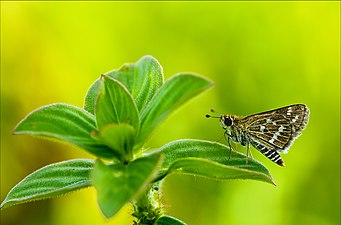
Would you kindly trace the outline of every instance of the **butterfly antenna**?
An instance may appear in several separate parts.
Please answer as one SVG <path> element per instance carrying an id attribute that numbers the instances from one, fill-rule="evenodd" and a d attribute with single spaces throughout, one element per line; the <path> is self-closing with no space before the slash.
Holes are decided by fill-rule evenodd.
<path id="1" fill-rule="evenodd" d="M 214 116 L 207 114 L 206 113 L 206 118 L 220 118 L 220 116 Z M 209 110 L 213 113 L 214 113 L 218 114 L 218 112 L 217 112 L 213 109 Z"/>

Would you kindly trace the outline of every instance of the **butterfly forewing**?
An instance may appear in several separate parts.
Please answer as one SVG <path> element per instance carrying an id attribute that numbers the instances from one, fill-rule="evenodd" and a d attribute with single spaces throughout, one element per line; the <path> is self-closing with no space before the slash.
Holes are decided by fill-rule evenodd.
<path id="1" fill-rule="evenodd" d="M 309 117 L 309 110 L 305 104 L 297 104 L 273 110 L 252 115 L 242 118 L 235 122 L 235 126 L 244 131 L 245 135 L 247 136 L 250 143 L 267 157 L 271 160 L 280 165 L 284 165 L 283 161 L 278 153 L 286 153 L 295 140 L 301 133 L 300 131 L 306 127 Z"/>

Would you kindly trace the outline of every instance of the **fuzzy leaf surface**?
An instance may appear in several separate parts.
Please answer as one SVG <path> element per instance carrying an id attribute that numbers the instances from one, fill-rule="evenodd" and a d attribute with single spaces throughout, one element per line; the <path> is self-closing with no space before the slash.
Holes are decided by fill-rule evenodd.
<path id="1" fill-rule="evenodd" d="M 99 78 L 95 80 L 88 90 L 84 101 L 84 109 L 94 115 L 95 113 L 95 107 L 98 95 L 99 90 L 100 78 Z"/>
<path id="2" fill-rule="evenodd" d="M 106 76 L 102 76 L 100 82 L 99 89 L 100 87 L 99 93 L 96 104 L 95 114 L 98 128 L 100 129 L 108 124 L 117 123 L 115 124 L 125 123 L 131 125 L 138 132 L 140 124 L 138 112 L 135 103 L 127 89 L 118 81 L 113 79 Z"/>
<path id="3" fill-rule="evenodd" d="M 183 222 L 176 218 L 169 216 L 163 216 L 161 217 L 156 221 L 156 225 L 185 225 L 187 224 Z"/>
<path id="4" fill-rule="evenodd" d="M 228 160 L 230 149 L 226 146 L 220 143 L 200 140 L 185 139 L 172 142 L 169 143 L 157 150 L 148 154 L 160 154 L 164 155 L 164 160 L 156 180 L 160 180 L 168 174 L 175 172 L 185 174 L 204 176 L 205 177 L 215 179 L 252 179 L 270 183 L 275 185 L 270 173 L 264 165 L 253 159 L 248 158 L 248 163 L 246 166 L 246 156 L 238 152 L 232 151 L 230 160 Z"/>
<path id="5" fill-rule="evenodd" d="M 152 156 L 139 158 L 127 164 L 121 164 L 123 163 L 105 165 L 102 161 L 98 160 L 96 162 L 92 177 L 93 184 L 97 191 L 98 201 L 99 206 L 105 217 L 109 218 L 114 215 L 128 202 L 135 198 L 138 198 L 141 193 L 146 190 L 148 184 L 153 178 L 160 159 L 158 154 Z"/>
<path id="6" fill-rule="evenodd" d="M 48 165 L 32 173 L 26 177 L 15 186 L 10 191 L 4 200 L 1 204 L 1 208 L 5 208 L 14 205 L 33 201 L 46 199 L 62 195 L 83 188 L 90 186 L 90 175 L 94 165 L 94 161 L 87 159 L 77 159 L 75 160 L 70 160 Z"/>
<path id="7" fill-rule="evenodd" d="M 14 134 L 25 134 L 37 137 L 45 138 L 70 143 L 76 145 L 99 157 L 110 158 L 116 157 L 115 153 L 106 146 L 102 145 L 91 137 L 90 133 L 97 129 L 96 126 L 95 117 L 84 109 L 72 105 L 60 103 L 49 105 L 39 108 L 32 112 L 20 122 L 14 130 Z"/>
<path id="8" fill-rule="evenodd" d="M 121 82 L 126 87 L 133 97 L 135 99 L 138 110 L 142 111 L 156 92 L 159 87 L 163 84 L 163 70 L 161 66 L 157 60 L 151 56 L 145 56 L 133 64 L 124 64 L 119 70 L 115 70 L 108 73 L 106 75 L 115 79 Z"/>
<path id="9" fill-rule="evenodd" d="M 132 159 L 133 155 L 133 148 L 135 136 L 135 132 L 134 128 L 130 125 L 126 124 L 108 124 L 100 129 L 97 133 L 93 133 L 93 137 L 98 139 L 102 144 L 104 144 L 114 151 L 120 157 L 121 161 L 129 161 Z"/>
<path id="10" fill-rule="evenodd" d="M 135 101 L 139 111 L 142 111 L 150 100 L 154 95 L 159 87 L 163 84 L 163 70 L 161 66 L 157 60 L 151 56 L 144 56 L 139 60 L 135 63 L 130 63 L 124 64 L 120 69 L 111 71 L 105 74 L 107 76 L 113 78 L 123 84 L 131 94 Z M 85 109 L 93 114 L 94 114 L 95 110 L 95 104 L 98 93 L 99 83 L 99 78 L 92 85 L 89 89 L 86 96 L 84 106 Z"/>
<path id="11" fill-rule="evenodd" d="M 169 79 L 162 85 L 158 91 L 151 100 L 149 104 L 146 106 L 145 110 L 141 112 L 141 131 L 138 138 L 138 143 L 143 143 L 151 134 L 158 125 L 172 112 L 187 101 L 205 90 L 211 87 L 213 83 L 206 79 L 199 76 L 192 74 L 184 73 L 176 75 Z"/>

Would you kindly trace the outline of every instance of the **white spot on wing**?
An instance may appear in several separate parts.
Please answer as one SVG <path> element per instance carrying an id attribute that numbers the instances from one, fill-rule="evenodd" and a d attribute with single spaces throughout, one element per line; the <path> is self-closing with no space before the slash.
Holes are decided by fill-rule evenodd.
<path id="1" fill-rule="evenodd" d="M 266 126 L 261 125 L 260 127 L 260 131 L 263 133 L 264 133 L 265 127 Z"/>
<path id="2" fill-rule="evenodd" d="M 285 128 L 283 125 L 281 125 L 278 130 L 278 132 L 283 132 Z"/>
<path id="3" fill-rule="evenodd" d="M 292 118 L 292 122 L 295 123 L 299 117 L 297 114 L 293 120 Z"/>
<path id="4" fill-rule="evenodd" d="M 280 130 L 282 126 L 284 128 L 281 124 L 281 127 L 280 126 L 279 131 L 277 131 L 274 135 L 269 141 L 272 145 L 273 144 L 275 140 L 279 140 L 277 138 L 280 134 L 281 131 Z"/>

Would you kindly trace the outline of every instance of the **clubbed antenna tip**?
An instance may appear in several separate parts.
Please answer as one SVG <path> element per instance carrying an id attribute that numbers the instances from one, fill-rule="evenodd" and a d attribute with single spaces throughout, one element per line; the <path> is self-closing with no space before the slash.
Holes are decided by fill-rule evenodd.
<path id="1" fill-rule="evenodd" d="M 210 118 L 211 116 L 207 114 L 206 113 L 206 118 Z"/>

